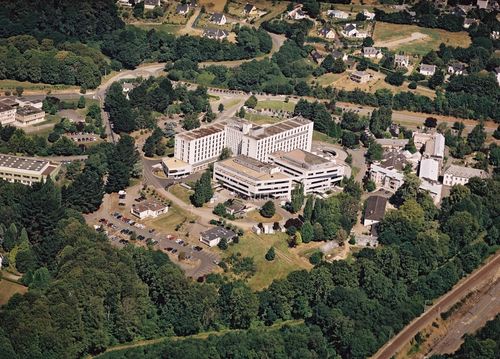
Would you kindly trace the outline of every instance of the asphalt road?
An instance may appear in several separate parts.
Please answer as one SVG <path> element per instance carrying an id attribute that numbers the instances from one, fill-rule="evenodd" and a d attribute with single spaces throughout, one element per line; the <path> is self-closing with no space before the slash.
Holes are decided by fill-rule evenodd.
<path id="1" fill-rule="evenodd" d="M 447 310 L 464 297 L 467 293 L 484 280 L 489 278 L 495 273 L 500 270 L 500 252 L 496 253 L 491 260 L 458 283 L 454 288 L 441 297 L 419 317 L 414 320 L 380 349 L 376 354 L 372 356 L 372 359 L 390 359 L 419 332 L 424 328 L 432 323 L 434 319 Z"/>

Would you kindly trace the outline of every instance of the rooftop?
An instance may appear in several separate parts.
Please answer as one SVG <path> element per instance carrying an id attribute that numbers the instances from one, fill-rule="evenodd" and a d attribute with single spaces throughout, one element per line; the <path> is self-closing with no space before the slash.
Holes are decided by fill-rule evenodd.
<path id="1" fill-rule="evenodd" d="M 450 175 L 458 177 L 467 178 L 478 177 L 482 178 L 486 178 L 489 176 L 488 173 L 482 170 L 469 167 L 460 166 L 456 165 L 452 165 L 446 169 L 444 173 L 446 174 L 444 175 Z"/>
<path id="2" fill-rule="evenodd" d="M 409 140 L 407 139 L 400 139 L 383 138 L 379 139 L 377 139 L 374 141 L 382 146 L 402 147 L 406 146 L 408 144 Z"/>
<path id="3" fill-rule="evenodd" d="M 134 211 L 140 212 L 144 212 L 150 210 L 155 212 L 163 209 L 167 207 L 167 206 L 157 201 L 152 199 L 149 199 L 144 201 L 137 204 L 133 204 Z"/>
<path id="4" fill-rule="evenodd" d="M 334 162 L 315 154 L 305 151 L 301 149 L 297 149 L 287 152 L 279 151 L 272 154 L 271 157 L 278 158 L 289 163 L 289 164 L 308 169 L 319 166 L 327 164 L 334 164 Z"/>
<path id="5" fill-rule="evenodd" d="M 436 181 L 438 180 L 439 172 L 439 168 L 440 166 L 438 161 L 433 159 L 423 159 L 420 163 L 419 177 L 422 178 L 428 179 L 432 181 Z"/>
<path id="6" fill-rule="evenodd" d="M 218 226 L 210 229 L 201 233 L 201 235 L 203 239 L 209 241 L 214 240 L 219 238 L 223 238 L 230 239 L 234 238 L 237 234 L 231 230 L 229 230 L 223 227 Z"/>
<path id="7" fill-rule="evenodd" d="M 422 64 L 420 66 L 420 70 L 423 71 L 435 71 L 436 67 L 436 65 Z"/>
<path id="8" fill-rule="evenodd" d="M 191 165 L 181 160 L 174 157 L 167 157 L 162 159 L 163 164 L 170 170 L 185 168 L 190 166 Z"/>
<path id="9" fill-rule="evenodd" d="M 0 102 L 0 112 L 5 112 L 13 110 L 12 106 L 5 104 Z"/>
<path id="10" fill-rule="evenodd" d="M 18 107 L 19 104 L 18 103 L 15 99 L 9 98 L 4 98 L 0 99 L 0 108 L 1 110 L 1 106 L 5 105 L 11 107 Z"/>
<path id="11" fill-rule="evenodd" d="M 384 216 L 386 208 L 387 202 L 387 198 L 380 196 L 370 196 L 366 201 L 366 205 L 364 215 L 364 219 L 380 221 Z"/>
<path id="12" fill-rule="evenodd" d="M 50 162 L 45 160 L 29 158 L 16 156 L 6 155 L 0 155 L 0 167 L 14 169 L 29 171 L 37 172 L 39 173 L 44 170 L 46 166 L 50 165 Z"/>
<path id="13" fill-rule="evenodd" d="M 311 124 L 312 122 L 300 116 L 298 116 L 266 127 L 262 126 L 256 126 L 252 127 L 248 135 L 248 136 L 258 140 L 273 136 L 286 131 L 293 129 L 298 128 L 305 125 Z"/>
<path id="14" fill-rule="evenodd" d="M 216 22 L 221 22 L 224 17 L 224 14 L 220 13 L 214 13 L 211 17 L 211 21 Z"/>
<path id="15" fill-rule="evenodd" d="M 404 168 L 408 163 L 406 158 L 401 152 L 397 151 L 386 151 L 383 156 L 383 158 L 379 165 L 380 167 L 402 171 Z"/>
<path id="16" fill-rule="evenodd" d="M 224 130 L 224 123 L 218 123 L 220 124 L 215 124 L 198 128 L 193 130 L 177 134 L 177 136 L 182 138 L 186 140 L 193 140 L 198 139 L 215 134 L 216 133 L 225 131 Z"/>
<path id="17" fill-rule="evenodd" d="M 44 111 L 39 109 L 32 106 L 24 106 L 17 109 L 17 115 L 23 116 L 27 116 L 30 115 L 44 112 Z"/>
<path id="18" fill-rule="evenodd" d="M 286 180 L 291 178 L 285 174 L 280 172 L 278 167 L 243 155 L 231 158 L 216 163 L 216 166 L 221 166 L 245 176 L 250 179 L 255 181 L 274 180 L 281 179 Z"/>

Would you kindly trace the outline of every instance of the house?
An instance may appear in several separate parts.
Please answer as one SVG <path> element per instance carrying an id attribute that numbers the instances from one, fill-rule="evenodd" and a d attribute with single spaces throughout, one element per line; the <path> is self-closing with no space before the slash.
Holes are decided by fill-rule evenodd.
<path id="1" fill-rule="evenodd" d="M 431 158 L 441 159 L 440 160 L 444 159 L 445 151 L 445 137 L 439 133 L 435 133 L 432 138 L 426 141 L 425 144 L 424 156 Z"/>
<path id="2" fill-rule="evenodd" d="M 500 66 L 499 66 L 495 68 L 495 73 L 497 81 L 500 87 Z"/>
<path id="3" fill-rule="evenodd" d="M 436 182 L 438 180 L 439 174 L 440 163 L 437 160 L 429 158 L 424 158 L 420 163 L 419 172 L 419 176 L 421 179 L 425 179 Z"/>
<path id="4" fill-rule="evenodd" d="M 347 61 L 348 59 L 348 55 L 336 49 L 334 49 L 331 54 L 332 58 L 335 60 L 339 59 L 340 57 L 343 61 Z"/>
<path id="5" fill-rule="evenodd" d="M 477 7 L 480 9 L 487 9 L 488 7 L 489 0 L 477 0 Z"/>
<path id="6" fill-rule="evenodd" d="M 167 213 L 169 208 L 165 205 L 153 199 L 149 199 L 139 203 L 133 204 L 131 210 L 131 214 L 141 219 L 150 218 L 148 217 L 155 218 L 162 214 Z"/>
<path id="7" fill-rule="evenodd" d="M 335 31 L 333 31 L 333 29 L 326 27 L 322 27 L 318 32 L 319 35 L 323 37 L 328 39 L 332 39 L 335 38 Z"/>
<path id="8" fill-rule="evenodd" d="M 243 14 L 247 16 L 251 16 L 256 15 L 257 11 L 257 8 L 252 4 L 247 3 L 244 7 L 243 10 Z"/>
<path id="9" fill-rule="evenodd" d="M 500 31 L 492 31 L 490 35 L 490 36 L 493 40 L 497 40 L 500 39 Z"/>
<path id="10" fill-rule="evenodd" d="M 373 13 L 365 9 L 364 9 L 362 13 L 365 17 L 367 21 L 368 20 L 371 21 L 375 19 L 375 13 Z"/>
<path id="11" fill-rule="evenodd" d="M 205 28 L 203 32 L 203 37 L 210 38 L 208 39 L 222 40 L 227 38 L 229 34 L 227 31 L 219 29 L 207 28 Z"/>
<path id="12" fill-rule="evenodd" d="M 347 37 L 357 37 L 355 36 L 359 33 L 358 32 L 356 24 L 351 24 L 351 23 L 345 25 L 342 31 L 342 34 Z"/>
<path id="13" fill-rule="evenodd" d="M 216 24 L 219 25 L 224 25 L 227 23 L 227 19 L 223 13 L 213 13 L 210 19 L 211 22 Z"/>
<path id="14" fill-rule="evenodd" d="M 453 62 L 448 65 L 447 72 L 452 75 L 462 75 L 466 74 L 466 70 L 467 66 L 465 63 L 459 62 Z"/>
<path id="15" fill-rule="evenodd" d="M 395 67 L 405 67 L 405 68 L 409 67 L 410 61 L 410 59 L 408 55 L 396 54 L 395 57 L 394 61 Z"/>
<path id="16" fill-rule="evenodd" d="M 425 76 L 431 76 L 435 74 L 436 69 L 436 65 L 421 64 L 420 66 L 419 73 Z"/>
<path id="17" fill-rule="evenodd" d="M 226 203 L 226 209 L 228 214 L 236 216 L 245 212 L 246 206 L 243 202 L 235 200 L 230 200 L 230 202 Z"/>
<path id="18" fill-rule="evenodd" d="M 189 3 L 185 3 L 183 4 L 179 4 L 176 8 L 176 14 L 183 15 L 184 15 L 188 14 L 191 9 L 190 5 Z"/>
<path id="19" fill-rule="evenodd" d="M 387 198 L 380 196 L 370 196 L 366 201 L 363 219 L 363 226 L 370 226 L 379 223 L 383 218 L 386 210 L 387 202 Z"/>
<path id="20" fill-rule="evenodd" d="M 317 64 L 321 64 L 323 62 L 324 58 L 318 51 L 314 50 L 310 52 L 310 54 L 314 62 L 315 61 Z"/>
<path id="21" fill-rule="evenodd" d="M 297 7 L 288 13 L 288 17 L 291 19 L 296 20 L 301 20 L 305 18 L 306 16 L 305 12 L 301 9 L 301 5 L 300 7 Z"/>
<path id="22" fill-rule="evenodd" d="M 337 10 L 328 10 L 327 13 L 328 16 L 339 19 L 347 19 L 349 16 L 349 14 L 343 11 Z"/>
<path id="23" fill-rule="evenodd" d="M 237 235 L 236 233 L 223 227 L 218 226 L 205 231 L 200 234 L 200 241 L 210 247 L 213 247 L 219 244 L 219 243 L 224 237 L 228 243 L 233 241 L 233 240 Z"/>
<path id="24" fill-rule="evenodd" d="M 397 150 L 392 150 L 384 152 L 383 158 L 380 162 L 375 163 L 370 166 L 370 178 L 377 186 L 393 192 L 397 190 L 404 182 L 404 177 L 403 170 L 409 165 L 413 167 L 412 163 L 408 161 L 407 156 L 403 153 Z"/>
<path id="25" fill-rule="evenodd" d="M 463 28 L 468 29 L 473 25 L 479 23 L 477 19 L 467 18 L 464 19 Z"/>
<path id="26" fill-rule="evenodd" d="M 364 71 L 355 71 L 350 75 L 350 79 L 355 82 L 363 84 L 369 82 L 371 75 L 368 73 Z"/>
<path id="27" fill-rule="evenodd" d="M 382 52 L 380 50 L 373 47 L 364 47 L 363 50 L 363 57 L 368 58 L 374 58 L 381 59 L 383 56 Z"/>
<path id="28" fill-rule="evenodd" d="M 484 178 L 488 178 L 489 174 L 483 170 L 467 167 L 455 165 L 450 165 L 445 171 L 443 177 L 443 184 L 449 186 L 453 186 L 459 184 L 464 185 L 468 183 L 471 178 L 475 177 Z"/>
<path id="29" fill-rule="evenodd" d="M 130 6 L 134 5 L 128 0 L 118 0 L 117 3 L 118 4 L 124 6 L 132 7 Z"/>
<path id="30" fill-rule="evenodd" d="M 159 0 L 144 0 L 144 9 L 151 10 L 155 8 L 156 7 L 161 5 L 161 1 Z"/>
<path id="31" fill-rule="evenodd" d="M 374 141 L 383 147 L 383 148 L 396 149 L 401 149 L 405 147 L 408 143 L 409 141 L 408 139 L 404 139 L 380 138 L 381 139 L 377 139 Z"/>

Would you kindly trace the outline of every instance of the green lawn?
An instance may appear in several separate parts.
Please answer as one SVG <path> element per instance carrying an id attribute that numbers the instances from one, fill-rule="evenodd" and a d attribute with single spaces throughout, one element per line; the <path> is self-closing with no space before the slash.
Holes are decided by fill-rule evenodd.
<path id="1" fill-rule="evenodd" d="M 282 220 L 282 216 L 277 213 L 272 217 L 270 218 L 266 218 L 262 216 L 261 215 L 258 210 L 254 210 L 247 213 L 247 219 L 254 222 L 270 223 L 273 222 L 278 222 Z"/>
<path id="2" fill-rule="evenodd" d="M 167 213 L 157 218 L 146 221 L 146 225 L 167 233 L 175 233 L 176 225 L 189 222 L 191 219 L 195 219 L 195 217 L 182 209 L 174 205 L 172 205 Z"/>
<path id="3" fill-rule="evenodd" d="M 318 131 L 314 131 L 313 134 L 313 141 L 318 141 L 330 143 L 334 144 L 338 143 L 337 139 L 336 139 Z"/>
<path id="4" fill-rule="evenodd" d="M 257 103 L 256 109 L 266 109 L 277 110 L 277 111 L 281 110 L 291 112 L 293 112 L 295 108 L 295 103 L 289 102 L 270 100 L 262 100 Z"/>
<path id="5" fill-rule="evenodd" d="M 248 285 L 255 290 L 260 290 L 270 285 L 273 280 L 286 277 L 291 271 L 302 269 L 310 269 L 312 266 L 292 252 L 289 248 L 286 240 L 288 236 L 284 233 L 280 233 L 271 235 L 257 235 L 248 231 L 240 240 L 239 243 L 229 246 L 228 250 L 222 252 L 222 255 L 230 256 L 232 254 L 240 253 L 244 257 L 253 257 L 257 270 L 256 274 L 248 279 Z M 274 246 L 276 251 L 276 258 L 272 261 L 266 261 L 265 255 L 271 246 Z"/>
<path id="6" fill-rule="evenodd" d="M 169 192 L 171 193 L 180 199 L 187 204 L 190 204 L 190 197 L 193 192 L 194 191 L 189 190 L 178 184 L 172 185 L 174 186 L 169 187 Z"/>
<path id="7" fill-rule="evenodd" d="M 282 121 L 282 118 L 265 115 L 249 113 L 246 113 L 244 118 L 256 124 L 273 124 Z"/>
<path id="8" fill-rule="evenodd" d="M 24 286 L 20 284 L 16 283 L 3 279 L 1 280 L 0 281 L 0 306 L 6 304 L 13 295 L 17 293 L 23 294 L 27 291 L 27 287 Z"/>
<path id="9" fill-rule="evenodd" d="M 0 80 L 0 90 L 7 90 L 13 92 L 17 87 L 21 87 L 25 90 L 38 91 L 50 91 L 61 90 L 74 89 L 78 91 L 79 87 L 75 86 L 63 85 L 55 85 L 40 83 L 33 83 L 25 81 L 7 80 Z"/>

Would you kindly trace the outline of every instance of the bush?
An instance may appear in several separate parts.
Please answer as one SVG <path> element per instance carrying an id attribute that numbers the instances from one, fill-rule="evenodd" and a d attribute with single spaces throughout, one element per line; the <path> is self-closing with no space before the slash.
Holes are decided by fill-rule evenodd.
<path id="1" fill-rule="evenodd" d="M 323 257 L 323 253 L 319 251 L 316 251 L 310 256 L 309 261 L 311 264 L 316 265 L 320 263 L 322 261 Z"/>
<path id="2" fill-rule="evenodd" d="M 417 82 L 413 81 L 409 83 L 408 88 L 411 89 L 416 89 L 417 87 Z"/>
<path id="3" fill-rule="evenodd" d="M 271 247 L 268 251 L 265 256 L 265 259 L 268 261 L 273 261 L 275 258 L 275 251 L 274 247 Z"/>
<path id="4" fill-rule="evenodd" d="M 268 218 L 270 218 L 274 216 L 276 211 L 276 209 L 273 201 L 268 201 L 261 207 L 260 212 L 260 213 L 263 217 Z"/>
<path id="5" fill-rule="evenodd" d="M 226 250 L 228 247 L 228 242 L 226 238 L 222 238 L 218 244 L 218 247 L 222 250 Z"/>

